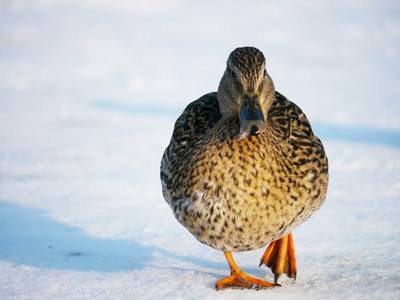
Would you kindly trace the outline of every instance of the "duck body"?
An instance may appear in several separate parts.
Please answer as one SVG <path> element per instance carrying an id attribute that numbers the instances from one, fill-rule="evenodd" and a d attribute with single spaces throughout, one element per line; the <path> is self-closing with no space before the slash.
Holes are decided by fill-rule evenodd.
<path id="1" fill-rule="evenodd" d="M 216 93 L 209 93 L 188 105 L 176 122 L 170 144 L 165 151 L 162 161 L 161 172 L 163 194 L 178 221 L 192 233 L 199 241 L 216 249 L 227 252 L 234 252 L 258 249 L 286 235 L 291 232 L 320 208 L 325 199 L 328 181 L 328 163 L 322 143 L 314 134 L 306 117 L 299 107 L 277 92 L 267 115 L 266 130 L 255 136 L 250 135 L 241 138 L 239 118 L 235 116 L 222 118 Z"/>
<path id="2" fill-rule="evenodd" d="M 163 196 L 171 208 L 177 220 L 195 237 L 202 243 L 224 252 L 232 274 L 216 283 L 217 290 L 228 288 L 268 288 L 276 286 L 280 276 L 284 273 L 291 278 L 296 279 L 297 270 L 292 231 L 321 207 L 326 197 L 328 182 L 328 161 L 321 141 L 315 136 L 305 115 L 299 107 L 275 90 L 274 84 L 265 67 L 266 61 L 262 51 L 252 47 L 236 48 L 230 55 L 217 92 L 207 94 L 188 105 L 176 122 L 170 143 L 165 150 L 161 163 L 161 179 Z M 259 263 L 270 268 L 275 276 L 273 284 L 250 276 L 243 272 L 234 261 L 231 252 L 247 251 L 260 248 L 270 243 Z"/>

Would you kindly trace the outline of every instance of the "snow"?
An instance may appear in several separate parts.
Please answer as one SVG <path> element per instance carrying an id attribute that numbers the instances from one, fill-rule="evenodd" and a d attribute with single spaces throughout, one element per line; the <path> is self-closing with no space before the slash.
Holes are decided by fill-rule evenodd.
<path id="1" fill-rule="evenodd" d="M 87 298 L 142 299 L 239 299 L 243 298 L 304 299 L 394 299 L 400 297 L 400 122 L 398 115 L 400 107 L 400 4 L 396 1 L 246 1 L 108 1 L 0 1 L 0 299 L 83 299 Z M 278 90 L 296 103 L 305 111 L 317 135 L 323 140 L 330 162 L 330 184 L 326 204 L 293 233 L 298 263 L 298 279 L 294 282 L 283 275 L 280 281 L 283 287 L 262 291 L 215 291 L 214 283 L 230 273 L 223 254 L 198 242 L 175 219 L 162 197 L 159 176 L 159 162 L 171 135 L 174 121 L 189 102 L 210 91 L 216 90 L 228 55 L 236 46 L 255 45 L 266 55 L 269 72 Z M 264 249 L 234 255 L 239 266 L 252 275 L 272 282 L 273 276 L 265 267 L 257 268 Z"/>

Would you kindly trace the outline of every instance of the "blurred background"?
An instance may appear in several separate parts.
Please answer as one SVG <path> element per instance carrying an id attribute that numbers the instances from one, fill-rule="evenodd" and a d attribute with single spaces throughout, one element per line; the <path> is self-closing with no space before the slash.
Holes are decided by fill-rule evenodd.
<path id="1" fill-rule="evenodd" d="M 161 1 L 152 0 L 120 1 L 82 1 L 42 0 L 38 1 L 2 0 L 0 4 L 0 88 L 1 106 L 4 102 L 49 100 L 56 103 L 60 108 L 74 102 L 93 104 L 112 104 L 122 107 L 180 112 L 187 103 L 210 91 L 216 90 L 229 53 L 237 47 L 248 45 L 257 47 L 264 52 L 267 60 L 267 68 L 275 83 L 277 90 L 299 104 L 312 120 L 338 124 L 400 129 L 400 119 L 392 112 L 400 109 L 400 48 L 400 6 L 398 1 L 302 1 L 208 1 L 197 2 L 177 0 Z"/>

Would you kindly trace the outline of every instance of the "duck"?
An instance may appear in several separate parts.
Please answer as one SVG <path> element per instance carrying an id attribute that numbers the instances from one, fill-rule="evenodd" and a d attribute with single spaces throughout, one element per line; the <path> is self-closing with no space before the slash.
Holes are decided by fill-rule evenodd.
<path id="1" fill-rule="evenodd" d="M 188 104 L 175 123 L 171 139 L 162 156 L 160 174 L 163 196 L 177 220 L 200 242 L 224 253 L 230 269 L 230 275 L 216 282 L 216 289 L 261 289 L 279 286 L 278 280 L 283 273 L 295 280 L 297 276 L 297 267 L 292 232 L 321 207 L 325 200 L 329 181 L 327 156 L 321 141 L 314 133 L 306 116 L 299 107 L 277 91 L 266 69 L 265 55 L 256 47 L 239 47 L 230 53 L 217 92 L 211 92 Z M 233 259 L 232 253 L 255 250 L 268 246 L 260 260 L 260 264 L 270 268 L 274 276 L 274 282 L 265 281 L 251 276 L 242 271 Z"/>

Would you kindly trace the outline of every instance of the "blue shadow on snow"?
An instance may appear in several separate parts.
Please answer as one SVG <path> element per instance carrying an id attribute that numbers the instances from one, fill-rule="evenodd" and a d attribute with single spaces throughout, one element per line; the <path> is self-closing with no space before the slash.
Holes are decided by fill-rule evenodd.
<path id="1" fill-rule="evenodd" d="M 359 142 L 373 144 L 380 144 L 392 146 L 396 147 L 400 147 L 400 132 L 395 130 L 374 128 L 358 127 L 354 127 L 330 124 L 320 123 L 313 123 L 313 129 L 314 133 L 323 140 L 330 139 L 337 140 L 341 140 L 353 142 Z"/>
<path id="2" fill-rule="evenodd" d="M 170 258 L 195 264 L 204 267 L 208 267 L 212 269 L 227 269 L 226 263 L 212 263 L 200 258 L 177 255 L 157 247 L 144 245 L 132 240 L 103 239 L 90 236 L 80 229 L 55 221 L 45 216 L 42 210 L 24 208 L 8 202 L 0 201 L 0 260 L 19 265 L 27 265 L 39 268 L 84 271 L 115 272 L 141 269 L 147 265 L 151 265 L 155 258 L 155 254 L 158 254 L 157 261 L 164 258 Z"/>
<path id="3" fill-rule="evenodd" d="M 400 147 L 400 131 L 367 127 L 361 127 L 337 125 L 333 124 L 313 122 L 312 124 L 315 134 L 323 140 L 323 141 L 327 139 L 340 140 L 373 144 L 380 144 L 398 147 Z M 174 116 L 178 117 L 184 108 L 171 108 L 152 106 L 133 106 L 107 101 L 95 101 L 91 104 L 97 108 L 105 110 L 118 111 L 118 112 L 127 113 Z"/>

